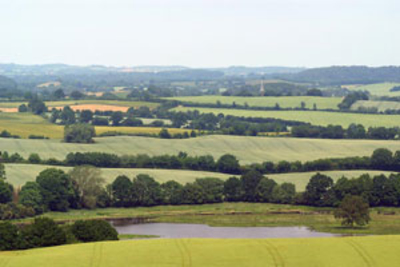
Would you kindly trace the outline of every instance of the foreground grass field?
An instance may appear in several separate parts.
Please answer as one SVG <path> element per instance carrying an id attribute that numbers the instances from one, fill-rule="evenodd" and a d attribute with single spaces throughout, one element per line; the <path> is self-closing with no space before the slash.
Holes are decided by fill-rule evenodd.
<path id="1" fill-rule="evenodd" d="M 118 175 L 125 175 L 132 178 L 140 174 L 147 174 L 151 176 L 156 180 L 161 183 L 171 180 L 173 180 L 183 184 L 194 181 L 198 178 L 204 178 L 209 177 L 218 178 L 224 180 L 234 175 L 211 172 L 184 170 L 151 169 L 123 169 L 101 168 L 102 177 L 109 183 L 113 182 Z M 62 167 L 46 165 L 18 164 L 5 164 L 7 177 L 7 181 L 15 186 L 21 186 L 29 181 L 34 181 L 40 172 L 48 168 L 56 168 L 61 169 L 67 172 L 73 168 L 71 167 Z M 291 173 L 267 175 L 268 177 L 273 179 L 278 183 L 289 182 L 295 184 L 297 191 L 304 191 L 309 179 L 317 172 L 306 172 L 302 173 Z M 389 175 L 389 172 L 362 170 L 355 171 L 331 171 L 319 172 L 329 176 L 336 181 L 338 179 L 344 176 L 348 178 L 354 178 L 367 173 L 373 176 L 381 174 Z"/>
<path id="2" fill-rule="evenodd" d="M 228 104 L 230 105 L 234 102 L 239 105 L 243 105 L 246 103 L 252 107 L 274 107 L 278 103 L 281 108 L 301 108 L 301 102 L 304 102 L 306 108 L 312 109 L 315 103 L 318 109 L 338 109 L 338 105 L 342 100 L 342 98 L 336 97 L 324 97 L 302 96 L 276 97 L 246 97 L 224 96 L 218 96 L 214 95 L 212 96 L 199 96 L 177 97 L 165 98 L 171 100 L 176 100 L 189 103 L 201 103 L 214 104 L 218 101 L 222 104 Z"/>
<path id="3" fill-rule="evenodd" d="M 22 138 L 28 138 L 29 135 L 39 135 L 48 137 L 52 139 L 62 139 L 64 132 L 64 126 L 52 124 L 45 119 L 39 116 L 33 115 L 29 113 L 0 113 L 0 131 L 6 130 L 15 135 L 18 135 Z M 158 127 L 122 127 L 100 126 L 95 127 L 97 135 L 107 132 L 114 131 L 129 134 L 158 134 L 162 128 Z M 182 133 L 186 132 L 190 133 L 190 130 L 178 129 L 169 129 L 169 133 Z"/>
<path id="4" fill-rule="evenodd" d="M 372 236 L 370 237 L 322 238 L 306 239 L 164 239 L 106 242 L 81 244 L 14 252 L 0 252 L 0 261 L 4 266 L 11 267 L 15 266 L 22 267 L 40 266 L 44 267 L 89 266 L 118 267 L 133 266 L 147 267 L 151 266 L 158 267 L 187 266 L 210 267 L 214 266 L 223 267 L 247 266 L 258 267 L 272 266 L 301 267 L 319 266 L 350 267 L 381 266 L 389 267 L 398 265 L 400 258 L 398 251 L 400 236 Z"/>
<path id="5" fill-rule="evenodd" d="M 224 154 L 229 153 L 234 155 L 244 164 L 267 161 L 272 161 L 276 162 L 281 160 L 294 161 L 298 160 L 305 161 L 323 158 L 329 158 L 355 156 L 370 156 L 376 148 L 387 148 L 393 151 L 400 150 L 400 142 L 394 140 L 390 141 L 374 140 L 339 140 L 259 137 L 225 136 L 212 135 L 186 139 L 164 139 L 141 137 L 129 137 L 125 136 L 96 138 L 96 144 L 71 144 L 63 143 L 58 140 L 33 140 L 0 138 L 0 150 L 12 153 L 18 152 L 26 158 L 32 153 L 39 153 L 43 159 L 50 158 L 64 159 L 69 152 L 99 152 L 114 153 L 120 155 L 146 154 L 151 155 L 161 155 L 165 154 L 176 155 L 181 151 L 186 152 L 190 155 L 211 155 L 217 158 Z"/>
<path id="6" fill-rule="evenodd" d="M 266 111 L 244 110 L 234 109 L 202 108 L 178 107 L 173 110 L 178 111 L 198 110 L 202 113 L 210 113 L 219 114 L 248 117 L 276 118 L 278 119 L 298 121 L 310 123 L 316 125 L 326 126 L 330 124 L 336 125 L 340 125 L 346 128 L 352 123 L 362 124 L 366 127 L 376 127 L 380 126 L 389 127 L 396 127 L 399 125 L 400 115 L 363 114 L 351 113 L 330 112 L 318 111 Z"/>

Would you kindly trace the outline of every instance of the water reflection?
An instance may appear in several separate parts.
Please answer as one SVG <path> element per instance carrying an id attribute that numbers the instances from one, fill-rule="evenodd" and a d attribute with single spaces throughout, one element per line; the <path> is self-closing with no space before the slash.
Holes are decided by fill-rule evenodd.
<path id="1" fill-rule="evenodd" d="M 155 235 L 165 238 L 298 238 L 321 237 L 325 237 L 340 236 L 338 235 L 329 233 L 325 233 L 313 231 L 306 227 L 211 227 L 207 225 L 199 224 L 185 224 L 163 223 L 126 224 L 117 224 L 112 222 L 119 234 Z"/>

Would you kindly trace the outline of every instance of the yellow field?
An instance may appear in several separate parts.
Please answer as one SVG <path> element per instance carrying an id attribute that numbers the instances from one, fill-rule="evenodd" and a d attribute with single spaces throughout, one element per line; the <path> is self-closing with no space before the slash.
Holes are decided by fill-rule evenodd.
<path id="1" fill-rule="evenodd" d="M 14 267 L 84 267 L 88 266 L 117 267 L 137 266 L 142 267 L 170 267 L 175 266 L 214 267 L 242 267 L 246 266 L 257 267 L 266 267 L 271 266 L 284 267 L 386 267 L 399 266 L 400 258 L 399 248 L 400 244 L 400 236 L 368 236 L 364 237 L 277 239 L 163 239 L 104 242 L 80 244 L 13 252 L 0 252 L 0 260 L 1 266 Z"/>
<path id="2" fill-rule="evenodd" d="M 18 135 L 22 138 L 28 138 L 29 135 L 42 135 L 54 139 L 62 139 L 64 132 L 64 126 L 52 124 L 43 118 L 29 113 L 0 113 L 0 131 L 6 130 L 15 135 Z M 158 134 L 162 128 L 156 127 L 122 127 L 100 126 L 95 127 L 97 134 L 113 131 L 129 134 Z M 168 129 L 169 132 L 173 134 L 178 133 L 191 132 L 183 129 Z"/>

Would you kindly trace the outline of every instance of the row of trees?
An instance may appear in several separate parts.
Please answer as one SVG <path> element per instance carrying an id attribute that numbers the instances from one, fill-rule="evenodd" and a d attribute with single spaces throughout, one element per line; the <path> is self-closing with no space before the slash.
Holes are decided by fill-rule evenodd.
<path id="1" fill-rule="evenodd" d="M 370 139 L 385 140 L 398 139 L 400 136 L 400 127 L 385 128 L 387 127 L 369 127 L 367 130 L 362 124 L 352 124 L 346 129 L 339 125 L 328 125 L 327 127 L 319 126 L 305 125 L 293 126 L 291 130 L 292 136 L 296 137 L 317 138 L 340 139 L 348 138 L 349 139 Z"/>
<path id="2" fill-rule="evenodd" d="M 24 163 L 69 166 L 91 165 L 96 167 L 109 168 L 147 168 L 170 169 L 182 169 L 197 170 L 235 174 L 242 174 L 252 169 L 264 174 L 277 173 L 302 172 L 336 170 L 350 170 L 365 169 L 391 171 L 400 171 L 400 151 L 393 152 L 388 149 L 381 148 L 375 150 L 370 157 L 354 157 L 331 159 L 320 159 L 306 162 L 294 161 L 295 162 L 281 161 L 277 163 L 269 161 L 247 165 L 240 165 L 239 161 L 234 155 L 228 154 L 223 155 L 216 161 L 212 155 L 198 156 L 189 156 L 186 152 L 181 152 L 177 155 L 170 155 L 150 156 L 145 154 L 120 156 L 113 154 L 99 152 L 71 153 L 67 155 L 65 160 L 49 159 L 43 159 L 36 153 L 32 154 L 26 159 L 17 153 L 11 154 L 3 151 L 0 155 L 1 161 L 7 163 Z"/>
<path id="3" fill-rule="evenodd" d="M 400 174 L 392 174 L 388 176 L 380 175 L 372 177 L 367 174 L 362 175 L 358 178 L 350 179 L 343 177 L 334 182 L 332 178 L 323 174 L 317 173 L 310 180 L 304 193 L 296 199 L 296 203 L 319 207 L 326 206 L 331 206 L 335 207 L 339 205 L 344 198 L 349 195 L 362 197 L 363 200 L 371 206 L 400 206 Z"/>

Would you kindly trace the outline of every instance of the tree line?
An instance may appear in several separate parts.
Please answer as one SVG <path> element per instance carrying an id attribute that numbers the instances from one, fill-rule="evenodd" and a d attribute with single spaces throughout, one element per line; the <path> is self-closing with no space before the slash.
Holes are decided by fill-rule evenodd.
<path id="1" fill-rule="evenodd" d="M 216 160 L 211 155 L 195 156 L 190 156 L 185 152 L 181 152 L 177 155 L 168 155 L 150 156 L 145 154 L 120 156 L 115 154 L 100 152 L 73 152 L 68 154 L 64 160 L 60 160 L 52 158 L 48 159 L 42 159 L 38 153 L 32 153 L 26 160 L 18 153 L 9 154 L 7 151 L 0 153 L 0 160 L 4 163 L 21 163 L 40 164 L 76 167 L 74 166 L 89 165 L 104 168 L 140 168 L 163 169 L 182 169 L 200 171 L 218 172 L 232 174 L 242 174 L 252 169 L 256 170 L 263 174 L 318 171 L 339 170 L 357 170 L 362 169 L 369 170 L 400 171 L 400 150 L 393 153 L 390 149 L 380 148 L 373 151 L 372 156 L 319 159 L 305 162 L 297 161 L 290 162 L 286 161 L 273 162 L 269 161 L 247 165 L 241 165 L 236 157 L 230 154 L 224 154 Z"/>

